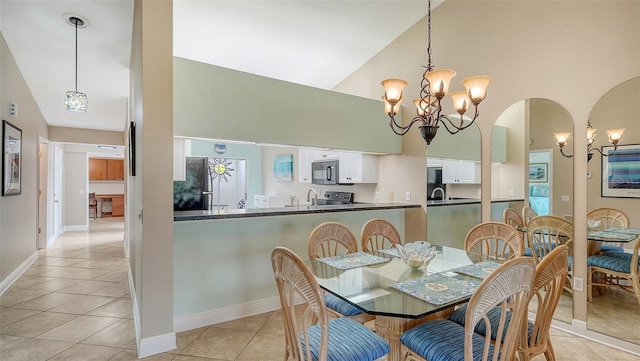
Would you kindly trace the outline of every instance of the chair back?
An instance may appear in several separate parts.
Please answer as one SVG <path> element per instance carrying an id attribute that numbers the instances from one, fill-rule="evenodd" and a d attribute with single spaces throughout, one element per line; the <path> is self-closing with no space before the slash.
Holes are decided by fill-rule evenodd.
<path id="1" fill-rule="evenodd" d="M 389 222 L 383 219 L 375 218 L 377 219 L 372 219 L 365 223 L 361 232 L 361 247 L 363 251 L 368 252 L 386 248 L 390 248 L 396 244 L 401 244 L 401 238 L 396 228 Z"/>
<path id="2" fill-rule="evenodd" d="M 524 226 L 527 226 L 529 221 L 533 218 L 537 216 L 538 216 L 536 211 L 532 208 L 528 206 L 524 206 L 522 210 L 522 219 Z"/>
<path id="3" fill-rule="evenodd" d="M 520 215 L 515 209 L 511 208 L 506 208 L 503 213 L 503 217 L 504 223 L 508 224 L 512 226 L 517 229 L 521 229 L 525 226 Z"/>
<path id="4" fill-rule="evenodd" d="M 527 238 L 531 249 L 532 255 L 537 264 L 556 247 L 563 244 L 571 247 L 573 235 L 573 223 L 561 217 L 550 215 L 544 215 L 532 218 L 527 225 Z"/>
<path id="5" fill-rule="evenodd" d="M 286 349 L 285 360 L 312 360 L 310 348 L 302 346 L 312 344 L 306 329 L 315 324 L 320 324 L 321 335 L 318 353 L 318 360 L 326 360 L 328 351 L 328 315 L 322 293 L 317 282 L 300 257 L 290 250 L 284 247 L 276 247 L 272 252 L 271 259 L 274 276 L 278 291 L 285 327 L 285 337 Z M 295 312 L 297 299 L 302 299 L 306 305 L 306 309 L 302 315 Z M 297 319 L 302 316 L 302 320 Z"/>
<path id="6" fill-rule="evenodd" d="M 535 266 L 532 259 L 525 257 L 519 257 L 510 260 L 501 265 L 482 282 L 469 301 L 465 318 L 465 336 L 464 357 L 465 361 L 474 359 L 473 342 L 476 324 L 483 319 L 485 323 L 487 332 L 484 342 L 483 360 L 487 360 L 490 347 L 500 345 L 502 352 L 493 352 L 492 361 L 514 360 L 521 325 L 523 321 L 535 276 Z M 495 308 L 500 308 L 502 316 L 498 320 L 499 325 L 493 325 L 487 313 Z M 492 343 L 491 331 L 497 329 L 494 343 Z M 511 311 L 511 320 L 507 321 L 507 311 Z"/>
<path id="7" fill-rule="evenodd" d="M 507 224 L 499 222 L 484 222 L 473 227 L 467 234 L 465 240 L 465 250 L 487 255 L 496 258 L 509 259 L 522 256 L 524 251 L 524 243 L 521 233 L 511 226 Z"/>
<path id="8" fill-rule="evenodd" d="M 336 222 L 326 222 L 317 226 L 312 232 L 309 238 L 308 247 L 309 258 L 311 259 L 328 257 L 357 252 L 358 247 L 356 237 L 347 227 L 340 223 Z"/>
<path id="9" fill-rule="evenodd" d="M 536 314 L 532 329 L 528 330 L 528 324 L 526 320 L 527 313 L 525 313 L 519 341 L 518 352 L 522 361 L 531 359 L 534 356 L 548 352 L 553 353 L 553 348 L 549 347 L 550 341 L 550 337 L 549 333 L 554 313 L 564 288 L 566 278 L 568 271 L 568 261 L 569 251 L 568 247 L 564 245 L 560 245 L 548 254 L 536 267 L 536 271 L 535 280 L 532 289 L 530 299 L 534 300 L 537 308 L 533 310 Z M 531 300 L 528 305 L 531 307 Z"/>
<path id="10" fill-rule="evenodd" d="M 629 217 L 622 211 L 612 208 L 604 207 L 591 209 L 587 214 L 588 220 L 599 221 L 601 222 L 600 227 L 604 229 L 611 227 L 617 227 L 628 228 L 629 222 Z"/>

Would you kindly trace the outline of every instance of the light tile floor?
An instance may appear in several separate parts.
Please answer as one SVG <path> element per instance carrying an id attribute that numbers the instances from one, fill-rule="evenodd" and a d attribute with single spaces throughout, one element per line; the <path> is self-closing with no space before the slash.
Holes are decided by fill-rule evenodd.
<path id="1" fill-rule="evenodd" d="M 88 232 L 66 232 L 50 249 L 39 252 L 39 258 L 0 299 L 0 361 L 80 360 L 85 361 L 109 360 L 120 361 L 137 360 L 135 335 L 127 272 L 127 263 L 123 250 L 123 224 L 121 219 L 100 219 L 92 221 Z M 282 361 L 284 345 L 281 313 L 276 311 L 176 334 L 178 349 L 144 359 L 154 361 L 196 361 L 200 360 L 259 361 Z M 636 360 L 632 355 L 554 330 L 553 337 L 557 360 Z M 545 359 L 537 356 L 536 361 Z"/>

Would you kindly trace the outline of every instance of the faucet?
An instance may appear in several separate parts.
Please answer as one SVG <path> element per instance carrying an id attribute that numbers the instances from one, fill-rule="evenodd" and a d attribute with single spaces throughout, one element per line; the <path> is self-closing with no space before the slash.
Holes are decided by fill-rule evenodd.
<path id="1" fill-rule="evenodd" d="M 307 202 L 311 202 L 311 200 L 310 195 L 312 191 L 314 194 L 314 201 L 310 204 L 317 206 L 317 193 L 315 189 L 314 188 L 310 188 L 307 195 Z"/>
<path id="2" fill-rule="evenodd" d="M 435 193 L 439 190 L 441 192 L 442 196 L 442 200 L 445 200 L 445 192 L 441 187 L 436 187 L 432 192 L 431 194 L 431 198 L 434 198 Z"/>

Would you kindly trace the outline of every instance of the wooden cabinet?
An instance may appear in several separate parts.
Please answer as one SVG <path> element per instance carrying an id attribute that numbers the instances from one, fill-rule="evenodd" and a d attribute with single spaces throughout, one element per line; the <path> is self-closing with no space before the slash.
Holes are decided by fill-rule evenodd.
<path id="1" fill-rule="evenodd" d="M 448 184 L 476 184 L 480 183 L 480 163 L 471 161 L 453 160 L 446 159 L 443 160 L 442 173 L 443 183 Z"/>
<path id="2" fill-rule="evenodd" d="M 107 159 L 89 158 L 89 180 L 107 180 Z"/>
<path id="3" fill-rule="evenodd" d="M 112 204 L 112 212 L 111 214 L 113 217 L 122 216 L 124 215 L 124 197 L 122 196 L 115 196 L 111 198 Z"/>
<path id="4" fill-rule="evenodd" d="M 124 180 L 124 160 L 120 159 L 111 159 L 93 158 L 89 158 L 89 180 L 96 181 L 104 180 L 115 181 L 120 181 Z"/>

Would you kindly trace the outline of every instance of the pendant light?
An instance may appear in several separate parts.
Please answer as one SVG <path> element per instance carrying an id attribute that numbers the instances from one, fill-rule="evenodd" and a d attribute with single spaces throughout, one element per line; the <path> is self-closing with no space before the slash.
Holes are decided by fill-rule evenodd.
<path id="1" fill-rule="evenodd" d="M 85 25 L 85 21 L 75 16 L 70 16 L 67 20 L 71 25 L 75 26 L 75 91 L 66 91 L 65 106 L 66 110 L 73 112 L 86 112 L 88 108 L 88 103 L 87 94 L 77 91 L 78 55 L 78 27 L 81 27 Z"/>

